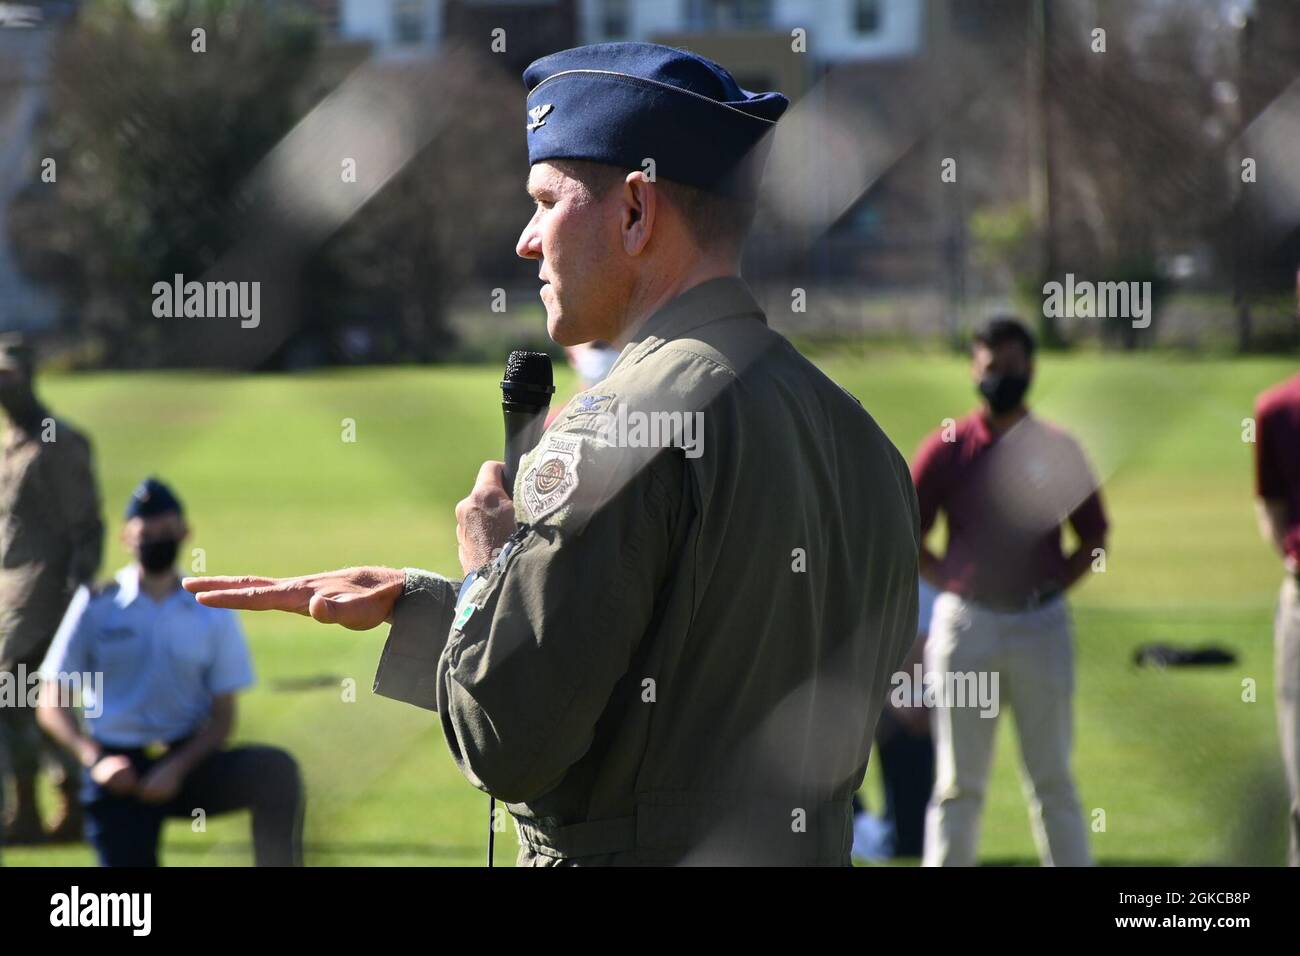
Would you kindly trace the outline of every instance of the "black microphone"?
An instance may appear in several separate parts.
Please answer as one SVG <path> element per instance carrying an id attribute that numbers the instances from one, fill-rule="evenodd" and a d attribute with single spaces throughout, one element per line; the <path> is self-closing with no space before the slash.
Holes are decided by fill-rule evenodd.
<path id="1" fill-rule="evenodd" d="M 510 353 L 501 386 L 503 397 L 502 405 L 505 431 L 504 482 L 507 492 L 513 496 L 516 473 L 522 456 L 536 446 L 544 430 L 546 414 L 554 391 L 552 361 L 546 353 L 516 349 Z M 495 798 L 490 795 L 487 865 L 493 867 L 495 824 Z"/>
<path id="2" fill-rule="evenodd" d="M 501 387 L 503 396 L 502 406 L 505 430 L 504 478 L 506 490 L 512 495 L 520 458 L 538 444 L 544 430 L 546 414 L 554 391 L 552 363 L 548 354 L 542 352 L 515 350 L 510 353 Z"/>

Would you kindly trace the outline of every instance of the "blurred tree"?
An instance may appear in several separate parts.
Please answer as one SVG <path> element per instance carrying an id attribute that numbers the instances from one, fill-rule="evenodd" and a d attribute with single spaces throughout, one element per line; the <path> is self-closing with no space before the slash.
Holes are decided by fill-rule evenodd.
<path id="1" fill-rule="evenodd" d="M 1277 188 L 1278 166 L 1294 165 L 1295 142 L 1288 144 L 1291 156 L 1256 152 L 1286 116 L 1294 116 L 1297 100 L 1295 82 L 1300 75 L 1300 5 L 1291 0 L 1232 0 L 1228 18 L 1235 34 L 1235 60 L 1228 69 L 1232 132 L 1237 137 L 1231 157 L 1234 174 L 1248 158 L 1266 172 L 1255 180 L 1265 188 L 1241 183 L 1239 174 L 1232 177 L 1236 191 L 1230 224 L 1216 236 L 1216 251 L 1221 260 L 1231 264 L 1234 303 L 1237 313 L 1238 350 L 1292 348 L 1300 343 L 1300 314 L 1291 310 L 1290 319 L 1272 329 L 1257 327 L 1255 307 L 1280 294 L 1294 293 L 1297 265 L 1300 261 L 1300 219 L 1296 215 L 1297 201 L 1292 190 Z"/>
<path id="2" fill-rule="evenodd" d="M 24 267 L 37 278 L 57 287 L 106 365 L 151 365 L 167 354 L 167 320 L 152 316 L 152 283 L 179 273 L 197 278 L 239 237 L 239 216 L 233 206 L 242 179 L 295 122 L 294 90 L 313 59 L 315 32 L 312 22 L 291 5 L 234 0 L 107 0 L 85 6 L 57 47 L 49 113 L 36 154 L 56 159 L 58 176 L 55 183 L 34 182 L 11 207 L 9 220 Z M 192 50 L 195 29 L 205 30 L 205 53 Z"/>
<path id="3" fill-rule="evenodd" d="M 429 108 L 450 110 L 450 121 L 441 124 L 432 139 L 311 260 L 304 275 L 304 315 L 336 361 L 434 361 L 445 358 L 456 343 L 445 317 L 457 297 L 475 312 L 490 312 L 496 289 L 512 288 L 537 272 L 514 257 L 515 241 L 532 212 L 524 187 L 528 168 L 524 141 L 522 88 L 517 78 L 506 73 L 506 64 L 461 50 L 441 56 L 435 63 L 413 67 L 410 83 L 432 86 L 441 103 Z M 400 68 L 390 79 L 404 83 Z"/>
<path id="4" fill-rule="evenodd" d="M 1163 257 L 1208 243 L 1226 228 L 1237 191 L 1231 178 L 1231 143 L 1236 132 L 1235 31 L 1230 28 L 1228 6 L 1219 0 L 1098 0 L 1094 5 L 1053 4 L 1053 38 L 1046 68 L 1051 150 L 1053 276 L 1059 281 L 1065 272 L 1117 281 L 1150 281 L 1158 301 L 1169 284 L 1161 280 Z M 1126 322 L 1105 322 L 1101 336 L 1129 348 L 1153 340 L 1150 333 L 1139 335 Z"/>
<path id="5" fill-rule="evenodd" d="M 182 364 L 282 367 L 330 362 L 425 361 L 444 357 L 453 342 L 446 319 L 453 296 L 462 295 L 483 312 L 492 307 L 494 290 L 517 283 L 530 272 L 512 255 L 516 236 L 528 214 L 519 80 L 491 57 L 447 49 L 432 60 L 370 63 L 343 79 L 338 58 L 319 54 L 315 21 L 302 7 L 243 0 L 107 1 L 88 6 L 58 47 L 49 115 L 36 154 L 57 160 L 58 182 L 40 183 L 39 170 L 8 216 L 26 272 L 58 289 L 75 316 L 82 360 L 116 367 Z M 293 197 L 260 191 L 249 184 L 268 182 L 266 159 L 305 115 L 339 84 L 360 76 L 375 110 L 386 110 L 394 141 L 375 144 L 404 165 L 356 207 L 335 218 L 334 204 L 343 203 L 334 144 L 389 128 L 360 122 L 327 131 L 317 147 L 269 165 L 280 177 L 323 176 Z M 176 276 L 260 281 L 263 320 L 258 328 L 153 316 L 153 284 Z M 191 52 L 192 30 L 206 30 L 206 53 Z M 322 231 L 293 220 L 318 214 L 330 224 Z M 408 109 L 420 110 L 422 123 L 409 122 Z"/>
<path id="6" fill-rule="evenodd" d="M 978 209 L 971 214 L 969 224 L 974 265 L 985 273 L 992 275 L 999 286 L 1014 290 L 1017 297 L 1027 306 L 1041 303 L 1042 295 L 1035 268 L 1037 238 L 1032 211 L 1027 203 L 1015 202 L 999 206 L 990 205 Z M 1041 308 L 1029 308 L 1030 313 L 1041 311 Z"/>

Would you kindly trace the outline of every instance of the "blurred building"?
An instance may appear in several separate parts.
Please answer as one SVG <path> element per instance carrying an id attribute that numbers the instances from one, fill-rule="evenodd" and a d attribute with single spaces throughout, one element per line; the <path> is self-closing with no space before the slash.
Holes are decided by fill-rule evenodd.
<path id="1" fill-rule="evenodd" d="M 489 83 L 471 83 L 439 105 L 475 122 L 452 122 L 458 155 L 476 155 L 514 135 L 510 110 L 524 65 L 539 56 L 581 43 L 641 39 L 685 47 L 724 63 L 747 89 L 781 89 L 794 103 L 777 136 L 781 175 L 769 177 L 773 206 L 761 213 L 747 268 L 779 285 L 816 285 L 841 291 L 846 320 L 858 323 L 866 294 L 879 296 L 905 334 L 953 333 L 965 317 L 1035 276 L 1043 261 L 1082 273 L 1149 258 L 1182 289 L 1232 292 L 1238 298 L 1293 282 L 1300 250 L 1300 175 L 1234 196 L 1222 155 L 1273 144 L 1260 169 L 1287 169 L 1300 102 L 1300 3 L 1295 0 L 807 0 L 263 0 L 312 12 L 324 43 L 302 95 L 303 112 L 349 82 L 396 102 L 420 89 L 427 74 L 443 67 L 460 76 L 452 51 L 471 51 Z M 0 1 L 0 217 L 43 189 L 32 142 L 44 108 L 55 34 L 83 6 L 71 0 Z M 46 328 L 60 318 L 57 297 L 23 277 L 13 231 L 0 227 L 0 326 Z M 507 285 L 519 271 L 508 247 L 479 221 L 472 268 L 476 277 Z M 1103 61 L 1088 50 L 1089 31 L 1099 22 L 1111 28 L 1112 51 Z M 1019 252 L 980 247 L 981 236 L 1010 234 Z M 1255 333 L 1243 306 L 1238 339 L 1244 348 Z M 944 182 L 939 169 L 951 161 L 961 174 Z"/>
<path id="2" fill-rule="evenodd" d="M 297 0 L 313 12 L 327 41 L 319 81 L 329 87 L 367 56 L 398 84 L 408 82 L 405 70 L 451 46 L 479 49 L 514 82 L 528 61 L 550 52 L 584 42 L 644 40 L 686 47 L 724 63 L 747 89 L 782 89 L 797 105 L 867 128 L 886 160 L 870 171 L 854 201 L 798 233 L 783 228 L 756 244 L 758 261 L 775 274 L 797 273 L 817 281 L 892 286 L 934 284 L 946 260 L 960 255 L 960 225 L 942 207 L 928 171 L 952 137 L 939 133 L 954 101 L 1022 94 L 1005 86 L 1023 83 L 1024 0 L 509 0 Z M 21 55 L 0 57 L 22 94 L 0 99 L 4 160 L 0 173 L 0 208 L 32 170 L 29 143 L 40 106 L 56 19 L 8 44 Z M 55 318 L 55 298 L 22 281 L 0 236 L 0 302 L 25 325 L 47 325 Z M 992 168 L 990 180 L 967 176 L 978 199 L 1024 185 L 1023 163 L 1013 160 Z M 1022 146 L 1021 111 L 1005 110 L 980 128 L 1000 143 Z M 812 160 L 820 147 L 816 140 L 806 143 Z M 77 6 L 66 3 L 58 5 L 64 18 Z M 18 31 L 0 30 L 6 41 Z"/>
<path id="3" fill-rule="evenodd" d="M 692 49 L 725 63 L 742 85 L 752 89 L 778 87 L 800 96 L 809 78 L 783 75 L 792 71 L 780 69 L 781 60 L 788 60 L 796 31 L 801 31 L 806 50 L 798 61 L 811 74 L 837 64 L 894 60 L 917 56 L 922 46 L 924 5 L 916 0 L 666 0 L 639 4 L 626 0 L 587 0 L 582 5 L 583 42 L 630 39 L 666 43 Z"/>
<path id="4" fill-rule="evenodd" d="M 810 245 L 807 267 L 814 275 L 875 286 L 943 287 L 950 282 L 961 283 L 967 242 L 965 212 L 977 206 L 1010 202 L 1023 194 L 1028 171 L 1026 116 L 1026 52 L 1029 41 L 1029 0 L 935 0 L 914 6 L 920 38 L 909 56 L 834 62 L 821 75 L 818 90 L 828 116 L 846 116 L 856 110 L 880 147 L 881 159 L 867 173 L 859 199 L 841 212 Z M 941 163 L 953 159 L 962 171 L 953 184 L 940 182 Z"/>
<path id="5" fill-rule="evenodd" d="M 505 48 L 501 54 L 503 65 L 519 69 L 543 54 L 574 45 L 577 34 L 577 9 L 575 0 L 329 0 L 337 6 L 337 32 L 341 38 L 369 41 L 380 58 L 420 57 L 434 54 L 444 43 L 477 42 L 488 50 L 496 30 L 504 31 L 500 40 Z"/>
<path id="6" fill-rule="evenodd" d="M 741 83 L 752 88 L 796 85 L 796 95 L 808 84 L 805 76 L 788 76 L 773 51 L 790 53 L 792 31 L 804 31 L 808 51 L 799 64 L 812 70 L 834 64 L 916 57 L 922 48 L 924 5 L 920 0 L 320 0 L 315 4 L 340 38 L 370 41 L 379 57 L 430 55 L 446 42 L 476 42 L 488 46 L 496 29 L 505 31 L 504 62 L 520 69 L 537 56 L 582 43 L 630 40 L 667 43 L 692 49 L 726 63 Z"/>
<path id="7" fill-rule="evenodd" d="M 58 27 L 76 10 L 73 3 L 0 3 L 0 331 L 41 329 L 52 325 L 58 317 L 59 303 L 56 295 L 31 283 L 19 270 L 16 259 L 16 240 L 5 226 L 4 212 L 21 189 L 28 187 L 34 159 L 32 152 L 33 133 L 44 107 L 51 53 Z"/>

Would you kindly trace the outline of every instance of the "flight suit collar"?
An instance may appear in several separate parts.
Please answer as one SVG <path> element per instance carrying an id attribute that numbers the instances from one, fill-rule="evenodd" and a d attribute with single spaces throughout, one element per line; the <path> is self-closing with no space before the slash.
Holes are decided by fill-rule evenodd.
<path id="1" fill-rule="evenodd" d="M 699 327 L 721 319 L 737 315 L 751 315 L 765 325 L 765 316 L 745 281 L 736 275 L 711 279 L 690 288 L 663 306 L 645 322 L 623 350 L 615 369 L 629 361 L 632 355 L 641 351 L 640 346 L 650 340 L 668 340 L 680 337 Z"/>

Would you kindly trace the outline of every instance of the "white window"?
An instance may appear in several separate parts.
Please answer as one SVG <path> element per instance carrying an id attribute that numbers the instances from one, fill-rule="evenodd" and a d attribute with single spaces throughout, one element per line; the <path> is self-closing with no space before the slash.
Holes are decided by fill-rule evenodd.
<path id="1" fill-rule="evenodd" d="M 418 45 L 425 39 L 425 7 L 424 0 L 394 0 L 392 8 L 392 26 L 394 42 L 400 45 Z"/>
<path id="2" fill-rule="evenodd" d="M 629 0 L 600 0 L 598 12 L 598 28 L 600 36 L 607 39 L 615 39 L 628 36 L 629 27 Z"/>
<path id="3" fill-rule="evenodd" d="M 689 0 L 687 17 L 689 29 L 700 31 L 739 29 L 771 29 L 773 20 L 773 0 Z"/>
<path id="4" fill-rule="evenodd" d="M 881 7 L 880 0 L 853 0 L 853 27 L 855 32 L 860 35 L 866 35 L 873 34 L 879 31 L 881 24 Z"/>

